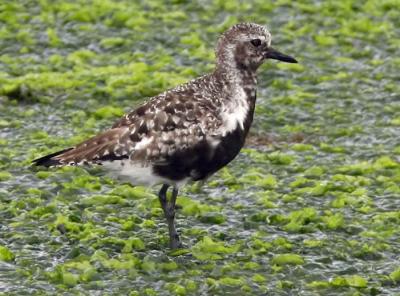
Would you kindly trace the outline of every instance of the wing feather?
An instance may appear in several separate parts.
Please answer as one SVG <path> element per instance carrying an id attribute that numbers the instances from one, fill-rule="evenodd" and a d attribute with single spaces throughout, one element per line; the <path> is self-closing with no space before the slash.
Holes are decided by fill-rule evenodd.
<path id="1" fill-rule="evenodd" d="M 133 162 L 161 162 L 165 161 L 178 150 L 184 150 L 204 142 L 207 134 L 214 135 L 222 123 L 220 115 L 220 102 L 213 97 L 198 96 L 201 89 L 197 90 L 183 86 L 159 95 L 127 114 L 113 125 L 112 128 L 79 144 L 72 148 L 52 154 L 39 160 L 36 164 L 66 165 L 70 164 L 93 163 L 101 164 L 102 161 L 109 161 L 128 158 Z"/>
<path id="2" fill-rule="evenodd" d="M 60 165 L 88 163 L 98 163 L 106 159 L 116 159 L 127 158 L 129 154 L 129 148 L 125 145 L 121 145 L 121 141 L 129 130 L 129 129 L 125 127 L 123 128 L 110 129 L 83 142 L 71 149 L 65 152 L 52 157 L 53 160 L 58 161 Z"/>

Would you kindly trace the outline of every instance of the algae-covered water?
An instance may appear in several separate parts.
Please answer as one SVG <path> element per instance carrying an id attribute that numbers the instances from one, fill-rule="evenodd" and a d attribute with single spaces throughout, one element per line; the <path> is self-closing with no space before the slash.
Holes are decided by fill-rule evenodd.
<path id="1" fill-rule="evenodd" d="M 0 5 L 0 295 L 390 295 L 400 295 L 400 5 L 399 0 L 363 1 L 201 1 L 117 1 L 106 0 L 80 1 L 2 1 Z M 292 65 L 270 61 L 260 69 L 256 117 L 247 146 L 236 160 L 202 186 L 189 185 L 179 194 L 177 222 L 186 249 L 176 252 L 168 250 L 167 228 L 155 194 L 158 188 L 149 189 L 122 184 L 95 168 L 85 169 L 74 167 L 50 170 L 30 168 L 30 161 L 36 157 L 73 145 L 109 126 L 121 115 L 152 95 L 211 70 L 213 66 L 213 47 L 219 34 L 240 20 L 268 24 L 276 48 L 297 58 L 300 64 Z"/>

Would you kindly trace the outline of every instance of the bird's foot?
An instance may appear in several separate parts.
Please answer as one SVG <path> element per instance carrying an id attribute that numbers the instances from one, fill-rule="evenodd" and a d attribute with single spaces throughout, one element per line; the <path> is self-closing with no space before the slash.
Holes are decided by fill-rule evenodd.
<path id="1" fill-rule="evenodd" d="M 182 242 L 181 242 L 178 234 L 176 232 L 175 234 L 170 236 L 170 248 L 173 250 L 175 250 L 183 247 Z"/>

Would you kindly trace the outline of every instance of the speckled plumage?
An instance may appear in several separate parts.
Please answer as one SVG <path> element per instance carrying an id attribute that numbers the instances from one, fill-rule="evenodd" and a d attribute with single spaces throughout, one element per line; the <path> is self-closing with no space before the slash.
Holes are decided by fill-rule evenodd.
<path id="1" fill-rule="evenodd" d="M 297 61 L 270 48 L 271 36 L 265 27 L 255 24 L 245 23 L 234 26 L 221 35 L 216 46 L 216 66 L 213 72 L 166 91 L 154 97 L 116 122 L 110 129 L 71 148 L 38 159 L 33 162 L 38 165 L 53 166 L 88 164 L 98 164 L 111 171 L 116 175 L 126 177 L 134 184 L 142 183 L 150 185 L 159 183 L 164 185 L 160 193 L 160 200 L 167 217 L 168 205 L 162 201 L 168 186 L 172 185 L 176 193 L 179 186 L 190 180 L 203 180 L 234 159 L 243 145 L 253 119 L 256 97 L 256 70 L 268 57 L 289 62 Z M 178 237 L 174 228 L 170 224 L 171 247 L 177 247 L 172 237 Z"/>

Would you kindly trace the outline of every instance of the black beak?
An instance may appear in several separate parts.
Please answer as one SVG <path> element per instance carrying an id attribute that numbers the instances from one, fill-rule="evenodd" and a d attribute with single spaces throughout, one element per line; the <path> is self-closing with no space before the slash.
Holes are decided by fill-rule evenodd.
<path id="1" fill-rule="evenodd" d="M 292 57 L 288 55 L 286 55 L 270 47 L 268 47 L 264 56 L 265 58 L 274 59 L 289 63 L 298 63 L 297 60 Z"/>

